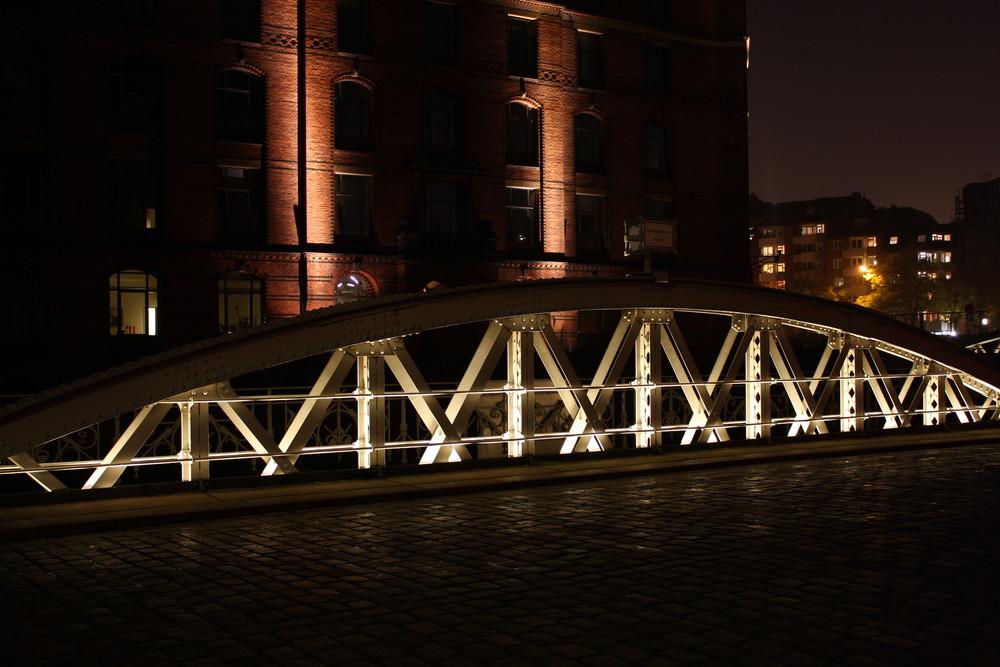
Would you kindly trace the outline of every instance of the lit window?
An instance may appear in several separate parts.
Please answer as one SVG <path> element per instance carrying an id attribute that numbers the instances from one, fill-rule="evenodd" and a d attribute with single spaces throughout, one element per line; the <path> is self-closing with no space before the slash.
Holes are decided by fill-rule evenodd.
<path id="1" fill-rule="evenodd" d="M 344 150 L 370 151 L 374 148 L 372 130 L 372 111 L 371 92 L 367 87 L 359 83 L 350 81 L 342 81 L 335 85 L 335 148 Z"/>
<path id="2" fill-rule="evenodd" d="M 600 89 L 604 87 L 604 72 L 602 35 L 578 30 L 577 52 L 578 56 L 578 85 L 585 88 Z"/>
<path id="3" fill-rule="evenodd" d="M 536 109 L 524 104 L 510 102 L 507 106 L 507 163 L 515 165 L 538 166 L 538 113 Z"/>
<path id="4" fill-rule="evenodd" d="M 246 272 L 231 272 L 219 279 L 219 320 L 220 332 L 227 333 L 244 330 L 263 323 L 263 280 Z"/>
<path id="5" fill-rule="evenodd" d="M 335 286 L 336 298 L 336 303 L 348 303 L 371 295 L 371 290 L 366 279 L 364 277 L 354 273 L 350 273 L 342 277 Z"/>
<path id="6" fill-rule="evenodd" d="M 507 212 L 508 242 L 510 246 L 525 247 L 531 247 L 537 244 L 537 190 L 533 189 L 508 187 L 506 191 L 507 197 Z"/>
<path id="7" fill-rule="evenodd" d="M 264 78 L 245 70 L 232 68 L 222 71 L 218 76 L 218 128 L 220 139 L 239 142 L 263 143 L 264 138 L 265 117 L 264 96 Z"/>
<path id="8" fill-rule="evenodd" d="M 787 287 L 787 281 L 783 280 L 780 280 L 776 281 L 775 286 L 778 289 L 786 289 Z"/>
<path id="9" fill-rule="evenodd" d="M 260 0 L 222 0 L 221 9 L 221 36 L 225 39 L 230 39 L 243 42 L 260 43 Z M 146 0 L 151 3 L 154 0 Z"/>
<path id="10" fill-rule="evenodd" d="M 337 174 L 336 179 L 336 211 L 339 233 L 350 236 L 369 236 L 372 232 L 371 207 L 372 185 L 372 177 L 367 175 Z"/>
<path id="11" fill-rule="evenodd" d="M 156 335 L 157 279 L 150 274 L 137 270 L 126 270 L 112 275 L 109 282 L 110 308 L 110 335 Z"/>
<path id="12" fill-rule="evenodd" d="M 537 78 L 538 72 L 538 66 L 537 21 L 511 16 L 508 19 L 508 74 L 514 76 Z"/>
<path id="13" fill-rule="evenodd" d="M 263 170 L 238 167 L 220 167 L 219 206 L 221 235 L 230 240 L 243 241 L 262 241 L 264 212 L 263 207 L 264 192 Z"/>
<path id="14" fill-rule="evenodd" d="M 771 263 L 768 263 L 761 266 L 761 272 L 768 274 L 773 274 L 775 271 L 775 265 Z"/>
<path id="15" fill-rule="evenodd" d="M 576 137 L 576 171 L 586 173 L 599 173 L 603 171 L 604 163 L 602 140 L 602 122 L 597 116 L 587 113 L 578 113 L 576 119 L 575 133 Z"/>
<path id="16" fill-rule="evenodd" d="M 605 247 L 603 236 L 603 196 L 583 195 L 577 194 L 576 199 L 576 255 L 590 255 L 604 252 Z"/>
<path id="17" fill-rule="evenodd" d="M 455 5 L 433 2 L 427 4 L 427 45 L 429 54 L 435 59 L 441 62 L 454 62 L 458 56 L 458 24 L 457 17 L 458 9 Z"/>
<path id="18" fill-rule="evenodd" d="M 765 246 L 761 248 L 761 252 L 762 256 L 767 256 L 769 257 L 775 254 L 775 246 Z"/>
<path id="19" fill-rule="evenodd" d="M 434 149 L 456 149 L 458 145 L 458 103 L 454 97 L 446 93 L 433 91 L 426 93 L 424 97 L 424 138 L 426 147 Z"/>
<path id="20" fill-rule="evenodd" d="M 931 234 L 931 241 L 951 241 L 951 234 L 937 233 Z"/>
<path id="21" fill-rule="evenodd" d="M 836 287 L 843 287 L 845 283 L 844 278 L 835 278 L 834 283 Z"/>
<path id="22" fill-rule="evenodd" d="M 866 242 L 867 247 L 877 247 L 877 237 L 867 237 Z"/>
<path id="23" fill-rule="evenodd" d="M 786 271 L 786 267 L 785 263 L 779 262 L 775 264 L 775 269 L 777 273 L 783 273 Z"/>
<path id="24" fill-rule="evenodd" d="M 897 245 L 899 240 L 899 236 L 891 236 L 889 239 L 889 244 L 892 245 Z"/>
<path id="25" fill-rule="evenodd" d="M 151 160 L 136 160 L 112 159 L 110 167 L 110 198 L 112 223 L 117 230 L 155 229 L 157 224 L 157 212 L 160 206 L 160 190 L 159 163 Z"/>
<path id="26" fill-rule="evenodd" d="M 658 123 L 647 121 L 643 127 L 643 152 L 644 168 L 648 174 L 664 177 L 669 174 L 669 158 L 668 135 L 666 128 Z"/>
<path id="27" fill-rule="evenodd" d="M 338 0 L 338 51 L 361 54 L 373 54 L 372 17 L 372 5 L 371 0 Z"/>

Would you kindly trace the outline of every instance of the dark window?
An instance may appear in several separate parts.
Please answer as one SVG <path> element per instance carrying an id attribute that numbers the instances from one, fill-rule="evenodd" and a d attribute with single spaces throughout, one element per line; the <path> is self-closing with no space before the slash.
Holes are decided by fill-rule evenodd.
<path id="1" fill-rule="evenodd" d="M 576 171 L 586 173 L 602 173 L 604 166 L 602 139 L 602 121 L 593 114 L 585 113 L 579 113 L 576 118 L 575 132 L 576 136 Z"/>
<path id="2" fill-rule="evenodd" d="M 659 123 L 648 121 L 643 125 L 643 166 L 648 175 L 664 178 L 670 175 L 669 146 L 669 138 L 667 130 Z"/>
<path id="3" fill-rule="evenodd" d="M 520 103 L 509 103 L 507 107 L 507 163 L 515 165 L 538 166 L 538 113 L 536 109 Z"/>
<path id="4" fill-rule="evenodd" d="M 363 54 L 373 54 L 372 18 L 372 0 L 338 0 L 338 49 L 343 52 Z"/>
<path id="5" fill-rule="evenodd" d="M 525 19 L 515 17 L 508 17 L 508 74 L 522 77 L 537 78 L 538 72 L 538 66 L 537 21 Z"/>
<path id="6" fill-rule="evenodd" d="M 424 139 L 426 147 L 438 149 L 458 149 L 459 121 L 458 101 L 451 95 L 440 92 L 429 92 L 424 95 Z"/>
<path id="7" fill-rule="evenodd" d="M 263 173 L 261 169 L 236 167 L 220 167 L 220 231 L 225 239 L 237 241 L 260 241 L 263 236 L 264 208 L 264 188 Z"/>
<path id="8" fill-rule="evenodd" d="M 135 55 L 123 55 L 112 59 L 110 78 L 110 103 L 111 121 L 116 128 L 127 130 L 140 130 L 149 129 L 149 125 L 157 120 L 159 112 L 159 83 L 158 68 L 150 59 Z"/>
<path id="9" fill-rule="evenodd" d="M 240 69 L 226 69 L 218 75 L 218 113 L 219 135 L 221 139 L 240 142 L 263 143 L 265 122 L 264 78 Z"/>
<path id="10" fill-rule="evenodd" d="M 155 229 L 160 222 L 160 170 L 158 161 L 147 160 L 113 159 L 110 166 L 110 215 L 115 229 L 122 231 Z"/>
<path id="11" fill-rule="evenodd" d="M 653 199 L 646 199 L 644 206 L 644 215 L 648 218 L 662 220 L 671 218 L 670 213 L 670 204 L 668 201 Z"/>
<path id="12" fill-rule="evenodd" d="M 427 46 L 429 55 L 435 60 L 448 63 L 457 60 L 458 54 L 458 33 L 457 18 L 458 8 L 454 5 L 431 2 L 427 6 Z"/>
<path id="13" fill-rule="evenodd" d="M 264 285 L 260 278 L 245 272 L 231 272 L 219 279 L 219 322 L 220 332 L 227 333 L 248 329 L 263 323 L 263 305 Z"/>
<path id="14" fill-rule="evenodd" d="M 603 227 L 603 198 L 599 196 L 585 195 L 576 195 L 576 249 L 577 255 L 593 255 L 604 252 Z"/>
<path id="15" fill-rule="evenodd" d="M 155 17 L 156 11 L 157 0 L 113 0 L 113 16 L 115 20 L 125 24 L 141 25 L 150 23 Z"/>
<path id="16" fill-rule="evenodd" d="M 260 0 L 221 0 L 221 16 L 220 33 L 223 38 L 246 42 L 260 43 Z"/>
<path id="17" fill-rule="evenodd" d="M 600 89 L 604 87 L 603 36 L 599 34 L 578 31 L 578 86 L 586 88 Z"/>
<path id="18" fill-rule="evenodd" d="M 516 247 L 534 247 L 537 243 L 537 190 L 524 188 L 507 188 L 507 211 L 508 245 Z"/>
<path id="19" fill-rule="evenodd" d="M 668 47 L 654 44 L 645 43 L 646 90 L 654 95 L 669 96 L 671 88 L 670 63 L 670 53 Z"/>
<path id="20" fill-rule="evenodd" d="M 368 88 L 361 84 L 349 81 L 336 83 L 335 92 L 336 103 L 335 112 L 335 146 L 339 149 L 346 150 L 373 151 L 372 116 L 371 94 Z"/>
<path id="21" fill-rule="evenodd" d="M 460 230 L 460 217 L 463 203 L 462 199 L 463 189 L 462 184 L 450 181 L 432 181 L 425 183 L 426 231 L 432 233 L 457 234 Z"/>
<path id="22" fill-rule="evenodd" d="M 47 193 L 48 181 L 44 153 L 40 151 L 3 150 L 0 154 L 0 163 L 7 166 L 4 177 L 0 179 L 0 228 L 5 238 L 17 236 L 31 236 L 40 232 L 44 224 L 47 204 L 50 198 Z"/>
<path id="23" fill-rule="evenodd" d="M 372 176 L 363 175 L 337 174 L 336 179 L 336 211 L 340 234 L 352 236 L 369 236 L 372 231 L 371 210 Z"/>
<path id="24" fill-rule="evenodd" d="M 126 270 L 110 276 L 109 283 L 110 309 L 110 335 L 157 335 L 157 277 L 143 271 L 133 270 Z"/>

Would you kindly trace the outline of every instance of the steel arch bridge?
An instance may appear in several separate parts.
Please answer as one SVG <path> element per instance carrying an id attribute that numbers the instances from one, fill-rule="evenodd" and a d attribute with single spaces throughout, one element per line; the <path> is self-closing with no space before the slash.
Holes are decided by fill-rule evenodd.
<path id="1" fill-rule="evenodd" d="M 429 463 L 683 445 L 991 421 L 1000 419 L 1000 371 L 989 360 L 872 311 L 796 294 L 734 284 L 625 278 L 530 281 L 441 290 L 339 305 L 246 332 L 210 339 L 81 380 L 0 409 L 0 481 L 31 479 L 46 491 L 105 488 L 136 479 L 199 481 L 222 474 L 269 476 L 335 468 L 376 468 L 403 463 Z M 576 336 L 555 325 L 573 317 L 604 334 L 587 336 L 595 355 L 581 354 Z M 283 368 L 312 373 L 302 387 L 251 384 Z M 439 369 L 444 358 L 454 375 L 429 380 L 420 367 Z"/>

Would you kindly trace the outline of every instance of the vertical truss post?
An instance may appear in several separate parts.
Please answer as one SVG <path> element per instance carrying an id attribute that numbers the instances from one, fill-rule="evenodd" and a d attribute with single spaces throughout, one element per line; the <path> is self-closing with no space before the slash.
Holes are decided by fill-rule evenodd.
<path id="1" fill-rule="evenodd" d="M 765 318 L 754 318 L 746 335 L 750 338 L 744 354 L 744 363 L 746 379 L 745 392 L 745 438 L 750 439 L 765 438 L 771 436 L 771 423 L 772 419 L 770 383 L 770 363 L 771 359 L 770 346 L 771 331 L 777 326 L 773 321 Z"/>
<path id="2" fill-rule="evenodd" d="M 661 341 L 664 315 L 658 318 L 645 311 L 639 311 L 637 315 L 641 322 L 641 328 L 635 342 L 635 389 L 634 393 L 636 422 L 633 426 L 636 436 L 635 444 L 637 448 L 643 448 L 660 445 L 662 440 L 662 369 Z"/>
<path id="3" fill-rule="evenodd" d="M 863 380 L 858 377 L 858 358 L 859 351 L 850 337 L 843 337 L 842 342 L 843 363 L 840 369 L 839 389 L 840 397 L 840 416 L 841 432 L 851 432 L 861 430 L 864 421 L 863 408 Z"/>
<path id="4" fill-rule="evenodd" d="M 926 381 L 923 385 L 922 398 L 922 424 L 929 426 L 938 425 L 944 423 L 946 413 L 944 409 L 944 385 L 947 379 L 943 374 L 943 369 L 937 364 L 926 362 L 923 365 Z"/>
<path id="5" fill-rule="evenodd" d="M 358 355 L 357 360 L 357 388 L 355 392 L 357 405 L 358 438 L 353 445 L 358 451 L 358 465 L 360 469 L 380 468 L 385 466 L 385 360 L 380 356 Z"/>
<path id="6" fill-rule="evenodd" d="M 534 454 L 535 405 L 534 378 L 533 332 L 537 325 L 536 317 L 505 320 L 504 325 L 511 331 L 507 344 L 507 381 L 505 385 L 507 408 L 507 428 L 503 436 L 507 444 L 507 454 L 510 459 Z"/>
<path id="7" fill-rule="evenodd" d="M 178 457 L 181 463 L 181 479 L 185 482 L 199 481 L 209 478 L 210 467 L 209 460 L 209 404 L 190 400 L 178 404 L 180 411 L 180 429 L 181 445 Z"/>

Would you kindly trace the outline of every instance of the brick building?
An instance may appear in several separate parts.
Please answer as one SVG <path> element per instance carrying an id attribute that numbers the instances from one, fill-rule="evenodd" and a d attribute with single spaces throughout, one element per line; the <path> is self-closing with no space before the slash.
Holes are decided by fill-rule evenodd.
<path id="1" fill-rule="evenodd" d="M 10 174 L 0 185 L 5 318 L 3 347 L 12 350 L 0 380 L 3 391 L 23 391 L 172 346 L 359 297 L 479 282 L 634 272 L 642 258 L 624 258 L 623 222 L 635 218 L 676 219 L 677 254 L 654 257 L 653 266 L 681 276 L 748 281 L 746 234 L 746 72 L 744 0 L 595 0 L 564 3 L 511 0 L 52 0 L 4 5 L 2 25 L 4 120 L 0 143 Z M 576 327 L 571 315 L 560 326 Z"/>

